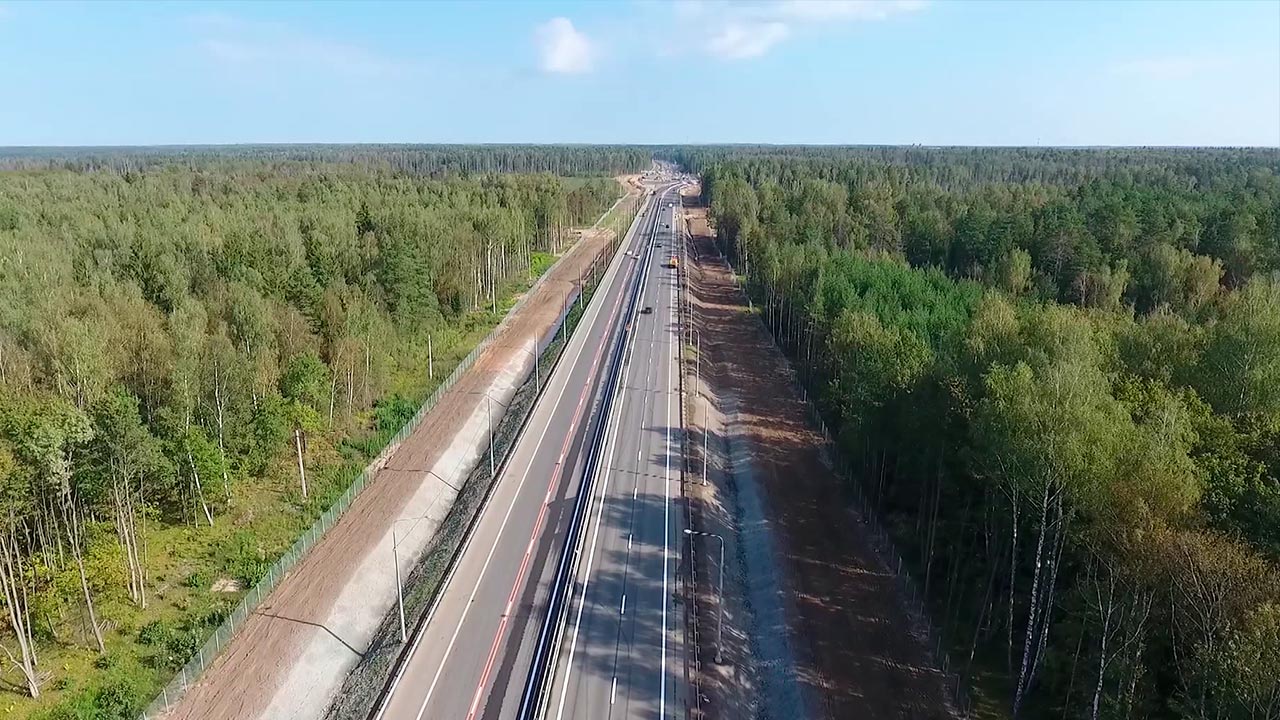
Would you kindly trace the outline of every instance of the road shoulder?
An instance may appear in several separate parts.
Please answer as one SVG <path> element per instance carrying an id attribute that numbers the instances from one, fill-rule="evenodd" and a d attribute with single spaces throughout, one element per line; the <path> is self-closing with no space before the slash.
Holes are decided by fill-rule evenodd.
<path id="1" fill-rule="evenodd" d="M 378 474 L 347 511 L 244 624 L 220 656 L 166 717 L 216 720 L 319 717 L 340 688 L 347 672 L 372 650 L 376 631 L 395 603 L 391 549 L 393 524 L 407 516 L 427 518 L 407 531 L 400 566 L 410 568 L 428 545 L 457 493 L 447 479 L 465 477 L 479 453 L 474 425 L 485 422 L 484 394 L 509 395 L 529 363 L 527 347 L 532 338 L 543 338 L 559 321 L 566 297 L 608 242 L 604 232 L 589 232 L 563 256 L 525 301 L 500 324 L 493 341 L 427 415 L 423 423 L 390 454 Z"/>
<path id="2" fill-rule="evenodd" d="M 709 441 L 709 489 L 698 498 L 704 529 L 723 533 L 738 552 L 730 551 L 726 579 L 726 667 L 707 662 L 714 655 L 715 587 L 713 544 L 701 546 L 697 582 L 700 601 L 699 646 L 710 711 L 704 717 L 797 717 L 798 701 L 805 717 L 843 718 L 854 717 L 933 719 L 952 718 L 943 676 L 932 668 L 928 651 L 916 636 L 897 583 L 852 512 L 826 455 L 824 439 L 809 420 L 808 411 L 792 384 L 789 365 L 737 289 L 733 275 L 716 251 L 702 208 L 688 214 L 694 237 L 692 277 L 695 325 L 702 339 L 702 380 L 712 408 Z M 762 532 L 772 538 L 777 588 L 759 571 L 760 551 L 750 540 Z M 783 628 L 776 627 L 752 593 L 777 593 L 776 605 L 784 610 Z M 743 503 L 742 482 L 759 491 L 760 513 L 756 518 Z M 788 690 L 786 677 L 794 677 L 800 686 L 799 698 Z M 774 667 L 794 651 L 791 671 Z M 739 617 L 746 627 L 729 627 Z"/>

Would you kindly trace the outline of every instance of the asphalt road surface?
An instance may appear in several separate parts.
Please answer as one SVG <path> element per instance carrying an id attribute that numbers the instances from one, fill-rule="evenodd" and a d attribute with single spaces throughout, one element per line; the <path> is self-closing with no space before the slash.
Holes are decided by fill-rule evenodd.
<path id="1" fill-rule="evenodd" d="M 615 420 L 605 430 L 607 472 L 598 474 L 586 532 L 591 561 L 583 558 L 569 616 L 553 686 L 549 717 L 671 717 L 681 689 L 674 686 L 684 656 L 678 654 L 674 594 L 675 558 L 680 550 L 673 493 L 678 493 L 679 426 L 676 367 L 675 270 L 665 267 L 671 258 L 674 191 L 666 187 L 653 196 L 634 234 L 611 265 L 514 449 L 436 607 L 412 642 L 408 655 L 377 715 L 388 720 L 515 718 L 573 506 L 581 487 L 590 438 L 604 419 L 598 411 L 611 350 L 632 322 L 631 345 Z M 638 307 L 652 306 L 652 313 L 629 315 L 628 300 L 640 281 L 645 283 Z M 623 591 L 628 594 L 625 612 L 619 605 Z"/>
<path id="2" fill-rule="evenodd" d="M 584 552 L 550 690 L 548 720 L 684 717 L 682 622 L 676 602 L 676 573 L 683 528 L 676 502 L 680 490 L 681 432 L 679 409 L 677 271 L 667 266 L 680 250 L 672 229 L 677 226 L 668 203 L 678 197 L 674 193 L 661 201 L 655 254 L 648 267 L 640 305 L 652 307 L 652 315 L 641 315 L 627 358 L 616 413 L 605 432 L 604 469 L 597 482 L 589 513 Z"/>

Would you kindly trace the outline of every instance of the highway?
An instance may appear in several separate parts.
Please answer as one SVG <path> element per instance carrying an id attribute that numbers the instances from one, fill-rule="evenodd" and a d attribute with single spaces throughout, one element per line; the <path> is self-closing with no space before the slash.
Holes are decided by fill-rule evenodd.
<path id="1" fill-rule="evenodd" d="M 616 413 L 606 428 L 603 467 L 589 511 L 584 550 L 548 696 L 546 718 L 659 718 L 684 716 L 682 625 L 675 602 L 677 561 L 682 538 L 677 501 L 680 490 L 681 433 L 679 409 L 677 273 L 666 267 L 679 245 L 674 241 L 674 211 L 661 202 L 655 258 L 648 266 L 641 304 L 652 308 L 652 315 L 642 316 L 625 362 Z"/>
<path id="2" fill-rule="evenodd" d="M 434 607 L 411 643 L 385 698 L 373 715 L 380 720 L 515 718 L 540 646 L 556 661 L 549 690 L 558 693 L 550 710 L 559 717 L 656 717 L 675 714 L 677 674 L 662 669 L 682 667 L 673 597 L 679 542 L 674 495 L 678 493 L 679 423 L 675 360 L 675 270 L 670 268 L 673 185 L 667 184 L 651 198 L 623 252 L 614 258 L 503 470 Z M 555 629 L 556 644 L 540 642 L 550 596 L 576 506 L 587 523 L 579 532 L 590 551 L 566 569 L 573 570 L 568 623 Z M 615 605 L 625 591 L 630 605 L 609 623 L 603 609 Z M 605 426 L 606 393 L 610 376 L 619 382 Z M 578 503 L 584 477 L 593 478 L 594 494 Z M 589 460 L 604 459 L 603 472 L 587 473 Z M 631 301 L 638 291 L 637 308 L 652 307 L 652 313 L 630 313 Z M 642 653 L 633 664 L 626 660 L 633 650 Z M 611 716 L 602 703 L 619 708 Z M 602 659 L 621 652 L 624 659 Z"/>

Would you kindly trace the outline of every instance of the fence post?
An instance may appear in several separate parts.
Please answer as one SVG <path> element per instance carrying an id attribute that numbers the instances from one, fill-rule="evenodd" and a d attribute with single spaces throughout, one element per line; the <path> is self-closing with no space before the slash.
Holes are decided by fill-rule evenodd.
<path id="1" fill-rule="evenodd" d="M 400 428 L 382 449 L 354 479 L 343 494 L 319 516 L 269 568 L 268 574 L 247 590 L 232 612 L 199 649 L 197 657 L 189 660 L 152 701 L 153 706 L 160 701 L 165 711 L 173 707 L 206 667 L 215 660 L 222 647 L 232 639 L 236 629 L 277 585 L 294 565 L 335 525 L 364 489 L 376 478 L 377 466 L 387 459 L 393 447 L 401 443 L 418 427 L 444 394 L 450 391 L 462 375 L 474 365 L 480 354 L 493 344 L 497 333 L 505 328 L 505 317 L 471 349 L 440 384 L 435 387 L 411 419 Z M 579 322 L 570 322 L 567 312 L 556 329 L 566 341 L 567 332 Z M 532 293 L 528 292 L 510 308 L 509 313 L 524 305 Z M 547 276 L 543 275 L 531 286 L 531 290 L 541 285 Z M 579 296 L 580 306 L 588 297 L 583 287 Z M 148 720 L 148 710 L 141 712 L 141 720 Z M 199 671 L 189 669 L 198 659 Z M 169 687 L 180 683 L 171 696 Z M 568 342 L 562 341 L 559 348 L 561 353 Z M 597 262 L 592 260 L 593 274 L 597 269 Z M 598 284 L 593 277 L 592 289 Z M 206 647 L 212 655 L 206 658 Z M 525 415 L 532 412 L 531 404 Z"/>

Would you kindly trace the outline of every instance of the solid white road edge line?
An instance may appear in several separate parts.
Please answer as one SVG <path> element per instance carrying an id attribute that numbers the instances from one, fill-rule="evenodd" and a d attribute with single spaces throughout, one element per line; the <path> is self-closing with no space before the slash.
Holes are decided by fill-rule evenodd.
<path id="1" fill-rule="evenodd" d="M 442 673 L 459 633 L 484 577 L 524 483 L 528 477 L 529 464 L 526 464 L 509 506 L 500 525 L 493 544 L 487 555 L 479 576 L 452 636 L 422 703 L 416 718 L 421 720 L 431 697 Z M 541 437 L 545 432 L 555 414 L 554 410 L 559 404 L 568 386 L 567 373 L 562 384 L 547 414 L 543 426 L 543 432 L 531 437 Z M 426 633 L 426 629 L 430 623 L 430 618 L 422 625 L 422 631 L 415 637 L 414 644 L 401 668 L 407 668 L 416 654 Z M 403 676 L 403 672 L 397 675 L 383 701 L 375 720 L 380 720 L 390 703 L 390 699 L 394 694 Z M 621 269 L 624 263 L 616 259 L 622 255 L 616 255 L 606 272 L 611 274 L 607 281 L 610 288 L 621 273 Z M 597 304 L 591 304 L 587 311 L 593 315 L 589 321 L 583 316 L 581 326 L 593 326 L 598 319 L 605 302 Z M 582 353 L 586 348 L 585 334 L 581 336 L 575 335 L 574 340 L 581 339 L 574 350 L 573 361 L 566 367 L 573 367 L 581 358 Z M 466 542 L 469 543 L 474 534 L 467 538 Z M 448 583 L 440 591 L 441 597 Z M 638 219 L 641 213 L 637 213 Z M 604 297 L 608 294 L 606 290 Z"/>
<path id="2" fill-rule="evenodd" d="M 672 433 L 668 424 L 667 451 L 665 455 L 664 486 L 664 527 L 662 623 L 660 677 L 660 706 L 659 719 L 665 719 L 666 715 L 668 604 L 669 600 L 668 581 L 670 521 L 669 517 L 670 499 L 670 468 Z M 678 270 L 676 280 L 672 285 L 671 299 L 676 300 L 671 305 L 672 315 L 675 320 L 678 299 L 674 291 L 679 282 Z M 665 415 L 669 424 L 671 416 L 670 408 L 672 394 L 668 385 Z M 667 382 L 671 381 L 670 358 L 668 353 L 667 362 Z M 677 319 L 673 327 L 679 327 Z"/>
<path id="3" fill-rule="evenodd" d="M 590 546 L 588 550 L 585 570 L 573 632 L 571 636 L 569 653 L 565 665 L 566 669 L 562 684 L 562 689 L 557 707 L 556 719 L 561 720 L 563 716 L 584 607 L 599 534 L 605 498 L 611 473 L 607 469 L 598 498 L 598 509 Z M 624 368 L 624 374 L 618 385 L 619 398 L 614 409 L 611 432 L 606 453 L 608 461 L 603 467 L 608 468 L 612 466 L 617 447 L 617 440 L 620 424 L 617 420 L 625 403 L 621 392 L 626 386 L 633 366 L 628 362 Z M 628 336 L 628 343 L 634 346 L 635 334 Z M 627 359 L 629 360 L 631 349 L 629 346 L 624 352 Z M 643 274 L 641 280 L 647 286 L 647 279 Z M 641 300 L 643 300 L 644 287 L 641 287 Z M 616 692 L 616 676 L 613 683 Z M 643 272 L 647 274 L 648 267 Z"/>

